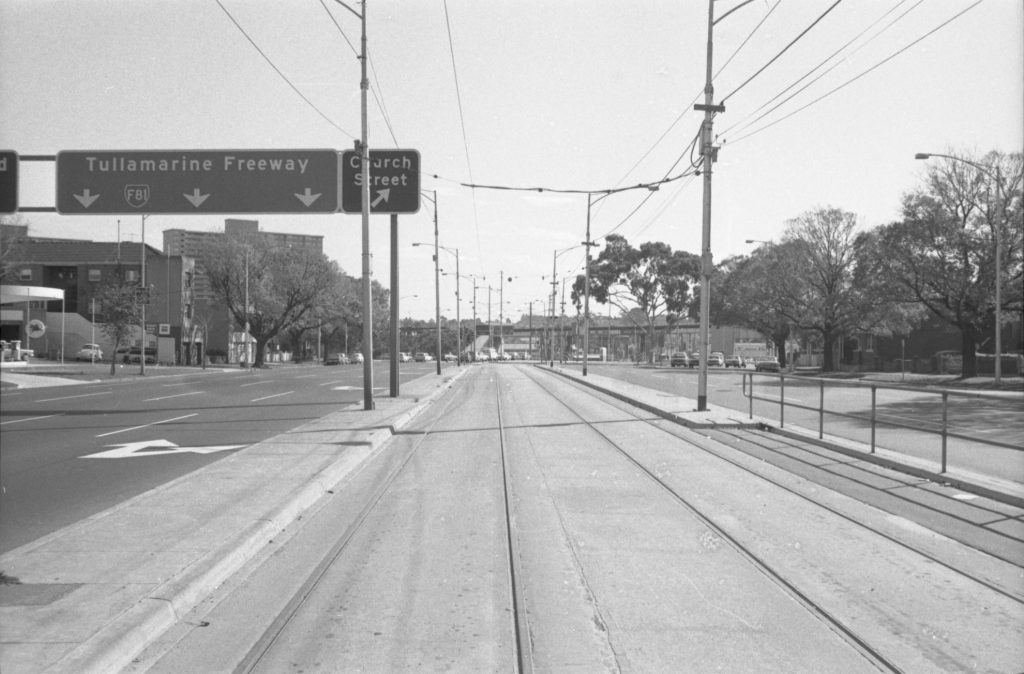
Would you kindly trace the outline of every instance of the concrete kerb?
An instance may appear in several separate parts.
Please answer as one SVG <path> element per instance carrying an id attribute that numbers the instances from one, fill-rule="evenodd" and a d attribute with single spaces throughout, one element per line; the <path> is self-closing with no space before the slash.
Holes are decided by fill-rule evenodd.
<path id="1" fill-rule="evenodd" d="M 265 516 L 254 522 L 180 574 L 168 580 L 49 667 L 45 671 L 74 673 L 119 671 L 129 665 L 133 657 L 167 630 L 192 608 L 252 559 L 274 536 L 357 468 L 399 430 L 427 408 L 455 382 L 466 369 L 461 369 L 450 375 L 426 395 L 409 399 L 378 398 L 376 402 L 405 407 L 384 424 L 371 430 L 364 440 L 358 442 L 361 451 L 344 454 L 326 467 L 310 481 L 295 490 L 282 502 L 273 505 Z M 361 404 L 346 409 L 359 409 Z"/>
<path id="2" fill-rule="evenodd" d="M 1024 486 L 985 476 L 954 471 L 940 472 L 925 463 L 903 455 L 888 457 L 889 451 L 877 449 L 872 454 L 869 446 L 840 438 L 818 438 L 817 433 L 797 427 L 780 427 L 765 419 L 756 417 L 741 421 L 730 417 L 726 423 L 712 420 L 696 421 L 676 413 L 665 411 L 627 394 L 598 384 L 591 376 L 584 378 L 577 372 L 537 365 L 543 369 L 580 383 L 668 420 L 695 429 L 732 428 L 759 430 L 818 445 L 854 458 L 870 463 L 1014 506 L 1024 508 Z"/>
<path id="3" fill-rule="evenodd" d="M 741 420 L 742 413 L 729 410 L 729 415 L 718 412 L 699 412 L 683 413 L 670 411 L 640 399 L 636 396 L 599 383 L 605 379 L 599 375 L 589 375 L 585 378 L 573 371 L 566 371 L 560 368 L 554 368 L 541 364 L 537 367 L 579 383 L 667 420 L 692 429 L 737 428 L 755 429 L 759 428 L 759 420 Z M 616 382 L 620 388 L 624 382 Z"/>

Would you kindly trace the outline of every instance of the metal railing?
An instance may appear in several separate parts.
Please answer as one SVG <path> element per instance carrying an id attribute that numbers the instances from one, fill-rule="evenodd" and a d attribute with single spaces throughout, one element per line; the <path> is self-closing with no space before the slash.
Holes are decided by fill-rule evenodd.
<path id="1" fill-rule="evenodd" d="M 834 380 L 819 377 L 766 373 L 743 373 L 743 394 L 748 400 L 748 414 L 752 420 L 754 416 L 753 406 L 755 400 L 778 406 L 780 428 L 784 428 L 786 407 L 816 412 L 818 416 L 818 439 L 824 439 L 824 414 L 870 423 L 870 453 L 875 454 L 877 446 L 876 436 L 879 425 L 935 434 L 941 436 L 941 473 L 947 472 L 948 460 L 948 439 L 953 438 L 1000 448 L 1022 451 L 1024 446 L 987 438 L 975 434 L 969 435 L 951 430 L 949 424 L 950 398 L 1005 400 L 1002 396 L 988 392 L 951 390 L 919 387 L 904 385 L 888 385 L 876 382 Z M 941 422 L 936 429 L 924 426 L 935 423 L 918 421 L 914 423 L 879 418 L 877 400 L 878 389 L 903 391 L 914 393 L 941 396 Z M 826 383 L 830 388 L 870 388 L 871 396 L 870 414 L 847 412 L 825 408 Z M 786 399 L 786 379 L 798 384 L 804 390 L 816 383 L 818 388 L 818 402 L 817 407 Z M 778 390 L 778 398 L 755 394 L 755 378 L 769 381 L 772 388 Z"/>

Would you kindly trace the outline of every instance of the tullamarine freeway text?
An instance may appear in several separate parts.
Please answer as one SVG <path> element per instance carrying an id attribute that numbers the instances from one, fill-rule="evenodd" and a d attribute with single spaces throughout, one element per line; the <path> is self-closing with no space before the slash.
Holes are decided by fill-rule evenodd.
<path id="1" fill-rule="evenodd" d="M 297 172 L 304 175 L 309 163 L 308 159 L 238 157 L 234 155 L 228 154 L 221 157 L 222 166 L 218 166 L 213 158 L 197 158 L 186 155 L 176 158 L 140 159 L 122 156 L 115 156 L 106 158 L 95 156 L 86 156 L 85 160 L 88 173 L 176 173 L 213 172 L 219 169 L 225 172 Z"/>

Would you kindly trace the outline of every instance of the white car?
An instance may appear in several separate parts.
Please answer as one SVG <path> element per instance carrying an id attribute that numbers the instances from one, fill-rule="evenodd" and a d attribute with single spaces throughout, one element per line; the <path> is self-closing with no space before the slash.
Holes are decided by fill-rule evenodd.
<path id="1" fill-rule="evenodd" d="M 102 350 L 98 344 L 87 343 L 82 346 L 80 350 L 76 353 L 75 360 L 78 361 L 88 361 L 92 362 L 101 361 L 103 358 Z"/>

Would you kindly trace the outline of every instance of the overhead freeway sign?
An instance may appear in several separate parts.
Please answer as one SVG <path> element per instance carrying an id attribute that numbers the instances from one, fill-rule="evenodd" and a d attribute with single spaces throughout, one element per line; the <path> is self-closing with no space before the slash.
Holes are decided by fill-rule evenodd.
<path id="1" fill-rule="evenodd" d="M 297 149 L 293 150 L 216 150 L 64 151 L 57 154 L 57 184 L 56 207 L 60 214 L 198 214 L 221 213 L 333 213 L 338 210 L 338 152 L 332 149 Z"/>
<path id="2" fill-rule="evenodd" d="M 18 165 L 19 159 L 17 153 L 12 151 L 0 151 L 0 214 L 6 214 L 15 213 L 18 209 Z"/>
<path id="3" fill-rule="evenodd" d="M 406 149 L 390 150 L 371 150 L 369 156 L 370 213 L 379 214 L 412 213 L 419 211 L 420 197 L 420 156 L 418 151 Z M 362 188 L 361 157 L 354 149 L 342 152 L 341 210 L 346 213 L 362 213 Z"/>

